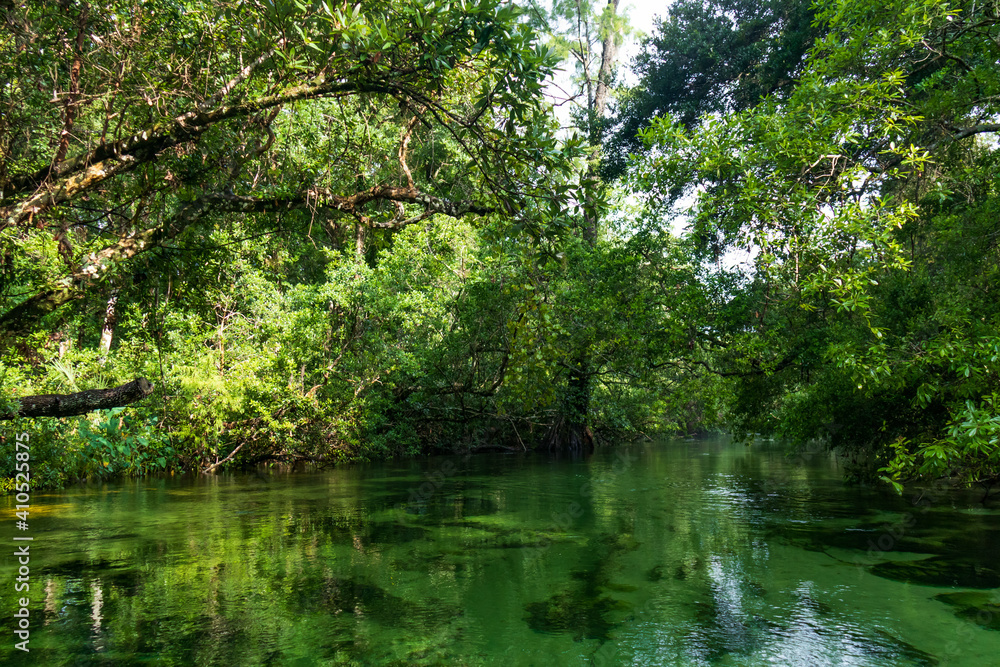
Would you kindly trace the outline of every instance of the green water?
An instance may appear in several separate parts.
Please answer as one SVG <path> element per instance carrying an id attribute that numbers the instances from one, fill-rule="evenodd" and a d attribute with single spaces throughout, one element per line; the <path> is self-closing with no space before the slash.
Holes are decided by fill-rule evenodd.
<path id="1" fill-rule="evenodd" d="M 154 480 L 33 497 L 31 520 L 31 653 L 13 650 L 15 560 L 3 549 L 0 663 L 7 665 L 325 665 L 329 664 L 472 665 L 1000 665 L 1000 511 L 983 508 L 973 494 L 926 494 L 919 504 L 883 492 L 845 487 L 834 462 L 824 455 L 789 460 L 775 444 L 749 448 L 720 441 L 676 442 L 604 450 L 585 462 L 510 455 L 438 458 L 315 473 Z M 14 534 L 13 499 L 7 499 L 0 534 L 9 545 Z"/>

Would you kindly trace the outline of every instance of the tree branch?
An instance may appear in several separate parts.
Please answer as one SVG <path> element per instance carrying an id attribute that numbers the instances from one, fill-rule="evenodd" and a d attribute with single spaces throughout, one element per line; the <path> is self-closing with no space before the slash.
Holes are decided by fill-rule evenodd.
<path id="1" fill-rule="evenodd" d="M 385 222 L 373 222 L 365 216 L 360 216 L 370 228 L 397 229 L 423 220 L 436 212 L 457 218 L 470 213 L 484 215 L 494 212 L 494 208 L 479 205 L 470 201 L 453 201 L 422 193 L 414 188 L 376 186 L 352 195 L 335 195 L 327 188 L 314 188 L 290 197 L 263 198 L 223 193 L 208 193 L 182 207 L 166 223 L 125 236 L 98 252 L 90 254 L 76 271 L 27 299 L 0 316 L 0 332 L 15 334 L 30 331 L 39 324 L 40 319 L 68 303 L 84 296 L 86 289 L 103 281 L 111 267 L 174 238 L 209 211 L 239 213 L 268 213 L 312 207 L 328 208 L 345 213 L 356 213 L 358 208 L 373 201 L 382 200 L 416 204 L 424 206 L 424 212 L 414 216 Z"/>
<path id="2" fill-rule="evenodd" d="M 147 397 L 153 390 L 153 386 L 146 378 L 138 378 L 131 382 L 108 390 L 88 390 L 66 395 L 50 394 L 32 396 L 21 398 L 19 411 L 12 413 L 0 413 L 0 420 L 7 420 L 19 417 L 64 417 L 77 415 L 101 409 L 125 406 Z"/>
<path id="3" fill-rule="evenodd" d="M 108 267 L 129 259 L 139 253 L 155 247 L 176 236 L 207 211 L 207 201 L 197 200 L 182 207 L 167 224 L 144 230 L 122 238 L 117 242 L 96 253 L 91 253 L 79 269 L 48 288 L 30 297 L 0 316 L 0 331 L 8 333 L 20 333 L 28 331 L 40 323 L 40 319 L 64 305 L 83 296 L 86 285 L 99 283 L 106 276 Z"/>
<path id="4" fill-rule="evenodd" d="M 954 141 L 963 139 L 977 134 L 986 133 L 993 133 L 1000 132 L 1000 124 L 982 124 L 964 128 L 951 128 L 955 133 L 947 139 Z"/>
<path id="5" fill-rule="evenodd" d="M 266 213 L 300 208 L 309 205 L 331 209 L 350 214 L 369 202 L 380 200 L 422 205 L 425 210 L 458 218 L 469 213 L 483 215 L 495 212 L 495 208 L 480 205 L 468 200 L 454 201 L 422 193 L 415 188 L 379 185 L 350 195 L 337 195 L 327 188 L 312 188 L 294 196 L 269 198 L 247 196 L 224 193 L 215 193 L 202 196 L 204 200 L 212 203 L 221 210 L 246 213 L 255 212 Z M 384 227 L 380 222 L 372 226 Z"/>
<path id="6" fill-rule="evenodd" d="M 321 78 L 318 83 L 304 84 L 290 88 L 280 93 L 242 104 L 229 106 L 224 105 L 208 111 L 196 110 L 185 113 L 164 124 L 158 125 L 116 142 L 104 145 L 33 173 L 14 177 L 4 184 L 4 198 L 34 192 L 25 201 L 6 207 L 2 212 L 4 220 L 0 228 L 20 224 L 30 219 L 34 214 L 63 202 L 117 174 L 130 170 L 143 163 L 154 161 L 162 151 L 196 139 L 213 125 L 228 119 L 241 117 L 290 102 L 316 98 L 342 93 L 387 93 L 400 92 L 396 85 L 370 84 L 348 81 L 326 81 Z M 45 180 L 56 176 L 56 182 L 45 185 Z"/>

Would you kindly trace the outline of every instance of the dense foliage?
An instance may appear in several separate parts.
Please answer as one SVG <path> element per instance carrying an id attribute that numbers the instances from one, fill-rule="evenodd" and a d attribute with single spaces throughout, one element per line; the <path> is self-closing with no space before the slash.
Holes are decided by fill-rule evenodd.
<path id="1" fill-rule="evenodd" d="M 997 334 L 998 192 L 996 148 L 1000 19 L 995 4 L 901 1 L 877 6 L 852 0 L 818 4 L 816 16 L 825 36 L 816 42 L 790 94 L 770 96 L 740 113 L 703 117 L 693 130 L 683 113 L 654 119 L 644 136 L 652 150 L 637 179 L 655 209 L 684 191 L 696 194 L 689 237 L 693 253 L 702 259 L 704 291 L 715 299 L 699 331 L 703 348 L 711 351 L 711 371 L 729 379 L 731 425 L 738 434 L 772 433 L 802 442 L 819 437 L 846 454 L 857 476 L 868 477 L 880 466 L 885 481 L 946 475 L 990 485 L 1000 477 L 997 403 L 1000 339 Z"/>
<path id="2" fill-rule="evenodd" d="M 346 461 L 455 448 L 590 449 L 594 437 L 726 426 L 741 438 L 770 433 L 798 442 L 823 441 L 844 454 L 854 477 L 900 483 L 908 478 L 947 476 L 991 486 L 1000 476 L 998 237 L 997 153 L 1000 20 L 995 4 L 901 0 L 877 7 L 856 0 L 800 1 L 680 0 L 660 22 L 635 64 L 641 86 L 615 92 L 617 52 L 628 29 L 615 1 L 514 5 L 494 0 L 374 3 L 193 1 L 125 0 L 102 4 L 38 2 L 3 6 L 0 70 L 0 416 L 16 409 L 19 397 L 113 386 L 144 376 L 156 384 L 155 394 L 131 408 L 7 425 L 34 433 L 36 483 L 275 461 Z M 560 62 L 573 65 L 572 128 L 563 129 L 543 92 Z M 667 226 L 683 220 L 688 230 L 678 239 Z"/>
<path id="3" fill-rule="evenodd" d="M 523 10 L 498 2 L 298 3 L 154 2 L 30 3 L 3 8 L 0 106 L 2 283 L 0 287 L 1 395 L 7 413 L 21 396 L 114 386 L 142 375 L 156 384 L 154 396 L 126 409 L 61 420 L 39 419 L 5 428 L 35 434 L 35 483 L 61 483 L 71 479 L 280 460 L 344 461 L 455 447 L 534 447 L 566 412 L 567 360 L 580 349 L 594 349 L 593 394 L 586 422 L 605 432 L 657 430 L 686 419 L 684 410 L 665 422 L 662 407 L 677 404 L 677 384 L 660 384 L 633 355 L 662 355 L 666 345 L 645 341 L 665 311 L 640 291 L 624 301 L 619 295 L 639 283 L 655 287 L 663 272 L 678 271 L 670 240 L 582 239 L 580 228 L 595 224 L 605 204 L 588 161 L 594 152 L 575 136 L 561 137 L 541 91 L 559 57 L 542 45 Z"/>
<path id="4" fill-rule="evenodd" d="M 813 22 L 814 12 L 811 2 L 800 0 L 677 0 L 659 21 L 655 32 L 646 38 L 632 68 L 642 83 L 619 96 L 617 112 L 607 131 L 604 173 L 612 177 L 621 177 L 626 167 L 628 156 L 644 148 L 639 132 L 654 117 L 669 117 L 688 128 L 697 124 L 705 114 L 728 114 L 752 108 L 767 96 L 784 97 L 792 90 L 802 69 L 806 53 L 824 29 L 824 24 Z"/>

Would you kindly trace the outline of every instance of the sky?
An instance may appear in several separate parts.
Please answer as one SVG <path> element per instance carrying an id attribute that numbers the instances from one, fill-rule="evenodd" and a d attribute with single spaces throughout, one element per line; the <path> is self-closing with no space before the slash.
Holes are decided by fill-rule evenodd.
<path id="1" fill-rule="evenodd" d="M 671 3 L 670 0 L 622 0 L 619 10 L 625 9 L 630 24 L 637 32 L 628 39 L 619 51 L 619 81 L 627 85 L 638 85 L 638 80 L 629 70 L 630 63 L 639 52 L 641 39 L 654 31 L 654 21 L 666 13 Z M 564 70 L 563 75 L 557 77 L 549 92 L 554 102 L 561 97 L 558 91 L 560 87 L 565 91 L 572 90 L 569 78 L 569 72 Z M 573 124 L 569 114 L 570 104 L 556 106 L 556 114 L 564 128 L 570 128 Z M 684 216 L 671 221 L 670 226 L 675 234 L 681 234 L 688 222 Z M 693 198 L 685 198 L 678 204 L 681 209 L 693 204 Z M 634 203 L 634 199 L 629 197 L 628 201 Z M 566 63 L 566 67 L 571 68 L 572 64 Z"/>
<path id="2" fill-rule="evenodd" d="M 619 52 L 618 58 L 619 68 L 619 80 L 626 85 L 636 85 L 639 81 L 630 71 L 629 67 L 632 60 L 639 52 L 640 40 L 653 32 L 655 18 L 664 15 L 671 4 L 670 0 L 622 0 L 619 9 L 619 14 L 624 10 L 629 19 L 630 24 L 637 32 L 626 40 Z M 555 83 L 565 90 L 571 90 L 569 83 L 569 72 L 563 76 L 557 77 Z M 557 111 L 565 126 L 569 123 L 568 109 L 564 112 Z M 558 97 L 558 93 L 552 90 L 553 97 Z M 572 67 L 567 62 L 564 67 Z"/>
<path id="3" fill-rule="evenodd" d="M 631 38 L 623 47 L 621 52 L 620 63 L 626 67 L 639 51 L 639 42 L 642 37 L 651 34 L 654 29 L 654 20 L 658 17 L 662 17 L 667 11 L 671 3 L 669 0 L 633 0 L 623 5 L 632 27 L 642 33 Z"/>
<path id="4" fill-rule="evenodd" d="M 654 17 L 661 16 L 666 12 L 671 2 L 660 0 L 633 0 L 623 5 L 632 26 L 646 34 L 652 33 L 654 24 Z M 626 55 L 630 59 L 637 51 L 637 44 L 633 42 L 630 53 Z"/>

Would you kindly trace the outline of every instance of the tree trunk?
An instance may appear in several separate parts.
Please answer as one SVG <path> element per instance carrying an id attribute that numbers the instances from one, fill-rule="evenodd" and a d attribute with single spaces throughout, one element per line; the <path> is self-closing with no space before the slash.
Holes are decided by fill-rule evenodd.
<path id="1" fill-rule="evenodd" d="M 589 407 L 591 394 L 592 354 L 589 344 L 584 344 L 576 353 L 572 369 L 569 374 L 562 410 L 546 437 L 547 446 L 550 451 L 566 451 L 573 455 L 591 454 L 594 449 L 594 439 L 589 424 Z M 587 130 L 592 142 L 599 144 L 602 118 L 606 108 L 609 85 L 618 50 L 614 31 L 609 28 L 602 41 L 602 56 L 599 70 L 594 85 L 594 95 L 590 102 Z M 588 188 L 586 192 L 581 236 L 588 248 L 592 250 L 596 248 L 599 234 L 598 195 L 603 186 L 599 181 L 600 148 L 595 146 L 586 173 L 586 179 L 596 184 L 597 191 Z M 619 0 L 608 0 L 607 6 L 616 16 Z"/>
<path id="2" fill-rule="evenodd" d="M 64 417 L 77 415 L 97 410 L 124 406 L 147 397 L 153 390 L 153 386 L 146 378 L 138 378 L 133 381 L 115 388 L 104 390 L 88 390 L 67 395 L 47 394 L 20 398 L 20 409 L 15 413 L 0 414 L 0 420 L 6 420 L 18 417 Z"/>
<path id="3" fill-rule="evenodd" d="M 617 35 L 609 28 L 602 42 L 602 57 L 596 83 L 593 105 L 593 118 L 591 122 L 598 127 L 606 107 L 612 69 L 617 58 L 618 46 L 616 42 Z M 608 0 L 608 6 L 613 16 L 617 14 L 619 0 Z M 592 141 L 600 137 L 594 137 L 592 131 Z M 591 130 L 598 129 L 592 126 Z"/>
<path id="4" fill-rule="evenodd" d="M 101 354 L 101 360 L 103 364 L 109 354 L 113 338 L 117 319 L 116 310 L 116 306 L 119 294 L 119 288 L 114 288 L 107 302 L 106 311 L 99 347 Z"/>
<path id="5" fill-rule="evenodd" d="M 574 456 L 591 454 L 594 450 L 594 438 L 588 424 L 589 407 L 591 392 L 591 373 L 588 349 L 578 357 L 570 374 L 567 385 L 567 391 L 561 413 L 549 431 L 546 444 L 549 451 L 567 452 Z"/>

